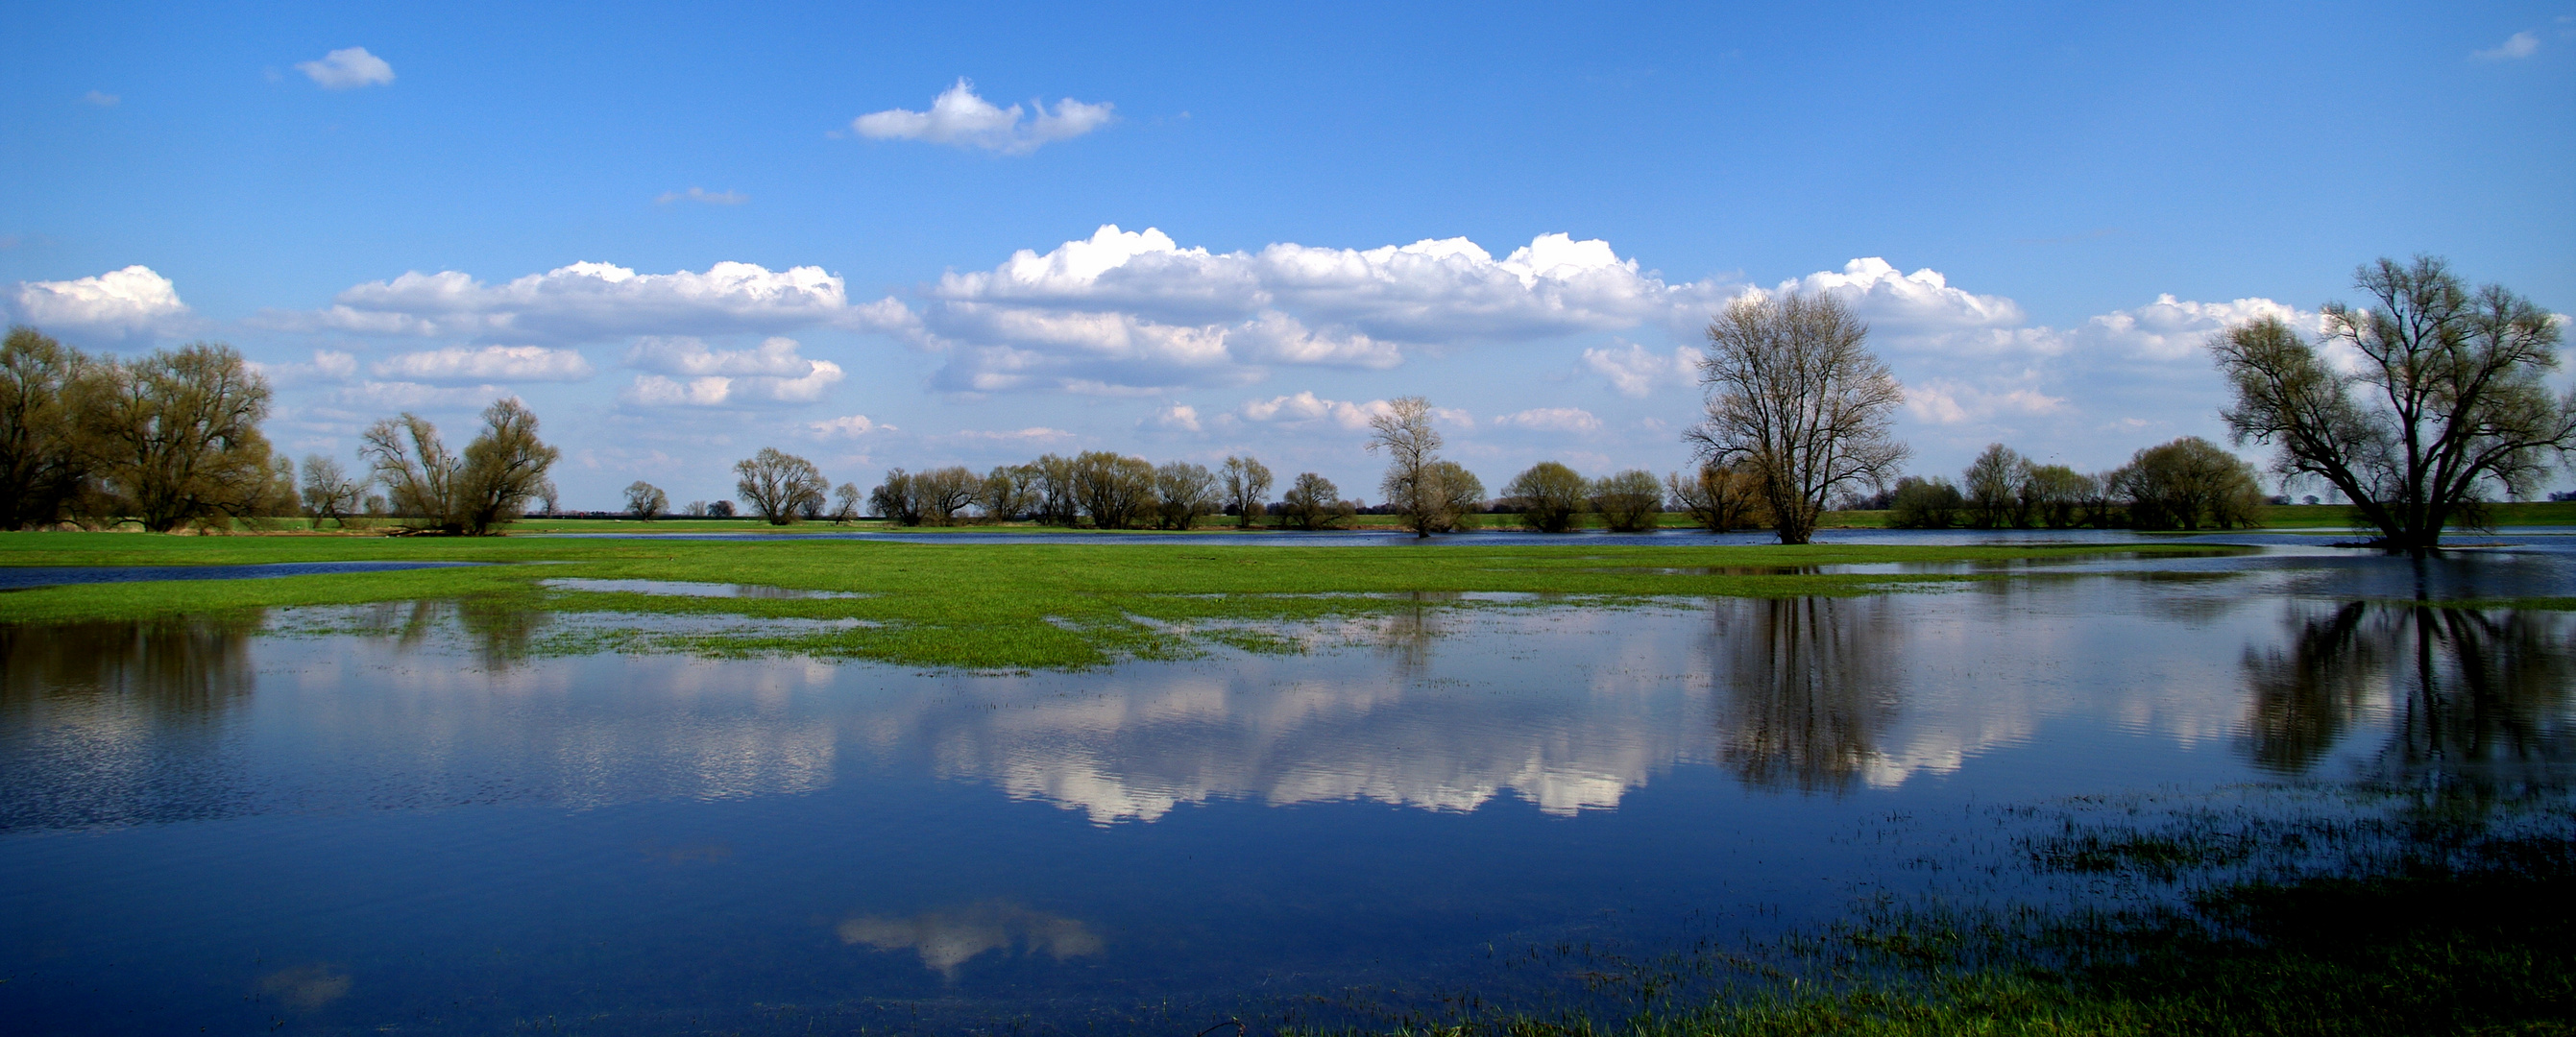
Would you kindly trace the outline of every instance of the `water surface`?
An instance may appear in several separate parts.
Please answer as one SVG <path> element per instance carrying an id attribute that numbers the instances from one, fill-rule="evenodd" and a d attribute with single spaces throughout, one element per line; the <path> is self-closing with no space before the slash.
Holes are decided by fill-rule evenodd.
<path id="1" fill-rule="evenodd" d="M 233 624 L 184 621 L 0 627 L 0 1016 L 45 1032 L 570 1030 L 599 1033 L 826 1030 L 1192 1032 L 1229 1014 L 1328 1022 L 1430 1004 L 1461 991 L 1539 997 L 1573 986 L 1547 949 L 1614 946 L 1639 954 L 1837 918 L 1858 898 L 1923 887 L 1925 849 L 1992 833 L 1996 806 L 2062 797 L 2298 780 L 2563 780 L 2576 755 L 2576 624 L 2567 613 L 2410 605 L 2412 591 L 2478 586 L 2567 594 L 2569 555 L 2533 549 L 2424 562 L 2281 549 L 2250 557 L 2128 562 L 1932 593 L 1585 608 L 1527 601 L 1431 604 L 1365 619 L 1280 628 L 1307 651 L 1137 663 L 1086 673 L 977 674 L 795 659 L 712 660 L 672 656 L 531 657 L 549 625 L 599 620 L 440 602 L 284 612 Z"/>

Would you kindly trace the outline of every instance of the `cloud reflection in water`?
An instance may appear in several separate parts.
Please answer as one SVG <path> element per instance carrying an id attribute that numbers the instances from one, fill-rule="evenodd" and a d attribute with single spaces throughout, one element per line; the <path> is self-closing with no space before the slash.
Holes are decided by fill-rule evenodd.
<path id="1" fill-rule="evenodd" d="M 1036 911 L 1014 903 L 996 900 L 949 910 L 937 910 L 906 917 L 857 916 L 841 922 L 835 931 L 845 945 L 865 945 L 879 951 L 912 950 L 926 967 L 953 981 L 963 964 L 988 952 L 1018 950 L 1029 955 L 1044 954 L 1058 962 L 1102 953 L 1105 942 L 1078 919 Z"/>

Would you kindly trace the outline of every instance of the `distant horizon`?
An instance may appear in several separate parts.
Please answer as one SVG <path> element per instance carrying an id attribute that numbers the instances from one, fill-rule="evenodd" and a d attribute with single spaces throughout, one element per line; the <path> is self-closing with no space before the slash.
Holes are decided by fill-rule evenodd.
<path id="1" fill-rule="evenodd" d="M 679 6 L 560 14 L 474 6 L 435 15 L 314 5 L 261 11 L 46 9 L 15 19 L 29 56 L 0 72 L 15 161 L 0 176 L 0 315 L 85 349 L 129 356 L 201 338 L 238 347 L 277 389 L 268 435 L 282 453 L 354 460 L 360 429 L 417 410 L 461 445 L 484 403 L 515 394 L 538 413 L 566 510 L 611 511 L 638 478 L 683 501 L 731 498 L 733 461 L 776 445 L 865 490 L 891 467 L 992 466 L 1093 449 L 1207 464 L 1248 452 L 1286 479 L 1310 469 L 1373 501 L 1381 462 L 1361 450 L 1371 409 L 1396 396 L 1428 396 L 1455 458 L 1495 488 L 1535 461 L 1560 459 L 1586 474 L 1685 470 L 1701 397 L 1690 363 L 1710 314 L 1743 291 L 1831 291 L 1854 305 L 1909 397 L 1897 423 L 1915 474 L 1953 477 L 1989 441 L 2091 473 L 2184 434 L 2224 443 L 2224 386 L 2200 343 L 2226 325 L 2266 314 L 2310 327 L 2366 261 L 2428 253 L 2563 315 L 2576 308 L 2576 15 L 2533 3 L 2464 10 L 2175 8 L 2103 15 L 2033 5 L 1978 15 L 1652 8 L 1053 12 L 856 12 L 829 7 L 738 23 Z"/>

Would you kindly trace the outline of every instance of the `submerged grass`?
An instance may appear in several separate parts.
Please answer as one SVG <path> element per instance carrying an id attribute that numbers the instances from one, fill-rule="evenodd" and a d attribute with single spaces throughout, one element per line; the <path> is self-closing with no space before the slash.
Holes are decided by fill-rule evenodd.
<path id="1" fill-rule="evenodd" d="M 505 538 L 196 537 L 44 533 L 0 535 L 0 565 L 198 565 L 341 561 L 451 561 L 496 563 L 469 567 L 273 578 L 66 585 L 0 594 L 0 622 L 63 622 L 430 599 L 476 601 L 479 607 L 586 613 L 730 616 L 751 620 L 860 620 L 866 625 L 666 633 L 600 634 L 588 644 L 720 654 L 783 652 L 969 668 L 1084 668 L 1124 659 L 1185 657 L 1217 644 L 1256 650 L 1292 650 L 1295 642 L 1255 626 L 1412 609 L 1510 604 L 1459 595 L 1516 594 L 1547 601 L 1608 603 L 1719 596 L 1852 595 L 2004 577 L 1999 574 L 1852 574 L 1815 571 L 1820 567 L 1893 562 L 1996 562 L 2055 557 L 2148 557 L 2212 553 L 2207 546 L 2123 545 L 1965 546 L 1851 545 L 1663 547 L 1438 544 L 1349 546 L 1141 544 L 1016 544 L 767 538 L 744 540 Z M 544 580 L 568 578 L 682 581 L 857 593 L 853 598 L 728 598 L 550 589 Z M 583 641 L 559 639 L 540 643 L 574 651 Z"/>
<path id="2" fill-rule="evenodd" d="M 2376 790 L 2362 809 L 2283 816 L 2276 811 L 2143 810 L 2122 821 L 2068 823 L 2062 832 L 2020 841 L 2017 867 L 2031 874 L 2076 877 L 2079 894 L 2051 907 L 1879 910 L 1832 930 L 1752 954 L 1702 955 L 1703 963 L 1743 978 L 1714 995 L 1639 999 L 1640 1008 L 1616 1022 L 1577 1016 L 1499 1015 L 1382 1030 L 1403 1034 L 1680 1037 L 1807 1037 L 1811 1035 L 2263 1035 L 2576 1034 L 2576 897 L 2576 815 L 2562 789 L 2496 798 L 2453 790 Z"/>

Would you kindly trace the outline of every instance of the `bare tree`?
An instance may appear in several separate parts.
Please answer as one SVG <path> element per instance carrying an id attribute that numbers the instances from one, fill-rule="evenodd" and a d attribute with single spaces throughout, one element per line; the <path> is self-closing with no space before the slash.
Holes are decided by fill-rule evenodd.
<path id="1" fill-rule="evenodd" d="M 836 524 L 849 525 L 859 517 L 866 496 L 853 482 L 843 482 L 834 491 L 834 508 L 831 520 Z"/>
<path id="2" fill-rule="evenodd" d="M 1337 486 L 1330 480 L 1313 471 L 1298 474 L 1284 495 L 1281 512 L 1283 523 L 1307 531 L 1329 529 L 1347 522 L 1356 514 L 1356 508 L 1350 502 L 1339 499 Z"/>
<path id="3" fill-rule="evenodd" d="M 199 342 L 129 363 L 110 360 L 101 363 L 97 391 L 86 394 L 83 427 L 96 430 L 96 475 L 115 507 L 156 531 L 168 531 L 197 520 L 258 514 L 274 506 L 274 459 L 259 424 L 266 417 L 271 393 L 264 379 L 227 345 Z"/>
<path id="4" fill-rule="evenodd" d="M 1839 488 L 1885 485 L 1909 451 L 1891 433 L 1893 411 L 1902 401 L 1902 390 L 1890 372 L 1866 347 L 1867 327 L 1833 296 L 1792 293 L 1741 296 L 1708 328 L 1709 352 L 1699 363 L 1707 392 L 1706 420 L 1686 434 L 1704 460 L 1746 469 L 1759 480 L 1782 544 L 1805 543 L 1810 539 L 1826 500 Z"/>
<path id="5" fill-rule="evenodd" d="M 2026 494 L 2025 486 L 2033 466 L 2024 456 L 2001 443 L 1991 443 L 1963 472 L 1961 483 L 1969 527 L 1983 529 L 2029 526 L 2029 515 L 2022 505 Z"/>
<path id="6" fill-rule="evenodd" d="M 1262 513 L 1273 478 L 1271 471 L 1257 459 L 1247 456 L 1228 456 L 1220 469 L 1220 484 L 1227 510 L 1238 517 L 1238 528 L 1253 529 Z"/>
<path id="7" fill-rule="evenodd" d="M 1755 479 L 1748 473 L 1720 465 L 1702 465 L 1695 478 L 1686 478 L 1678 472 L 1668 475 L 1666 483 L 1674 509 L 1689 514 L 1697 525 L 1710 532 L 1722 534 L 1759 525 L 1761 521 L 1759 489 Z"/>
<path id="8" fill-rule="evenodd" d="M 1074 495 L 1095 526 L 1102 529 L 1126 529 L 1137 519 L 1154 511 L 1154 467 L 1145 460 L 1105 451 L 1090 451 L 1078 455 L 1071 464 Z"/>
<path id="9" fill-rule="evenodd" d="M 2236 441 L 2276 445 L 2275 470 L 2291 479 L 2320 478 L 2348 497 L 2387 551 L 2419 553 L 2438 548 L 2442 530 L 2453 519 L 2484 522 L 2483 500 L 2491 491 L 2524 495 L 2576 444 L 2576 390 L 2553 400 L 2543 380 L 2557 365 L 2558 326 L 2549 312 L 2495 284 L 2471 290 L 2438 259 L 2418 256 L 2410 265 L 2384 258 L 2359 270 L 2355 286 L 2371 298 L 2367 310 L 2331 303 L 2324 307 L 2325 337 L 2359 354 L 2360 368 L 2347 375 L 2331 368 L 2312 345 L 2278 318 L 2263 318 L 2213 337 L 2210 347 L 2233 388 L 2234 405 L 2221 412 Z"/>
<path id="10" fill-rule="evenodd" d="M 922 524 L 923 516 L 915 486 L 916 477 L 899 467 L 889 470 L 881 484 L 870 492 L 870 507 L 882 518 L 901 526 L 916 526 Z"/>
<path id="11" fill-rule="evenodd" d="M 1640 532 L 1652 530 L 1660 518 L 1664 487 L 1649 471 L 1632 469 L 1593 481 L 1587 487 L 1587 503 L 1601 515 L 1612 532 Z"/>
<path id="12" fill-rule="evenodd" d="M 1432 424 L 1432 408 L 1426 397 L 1408 396 L 1391 400 L 1387 410 L 1371 417 L 1372 438 L 1365 448 L 1372 453 L 1384 450 L 1390 462 L 1380 485 L 1389 505 L 1401 518 L 1404 526 L 1422 537 L 1453 527 L 1455 516 L 1449 509 L 1450 495 L 1442 488 L 1436 464 L 1443 439 Z"/>
<path id="13" fill-rule="evenodd" d="M 1219 507 L 1216 476 L 1204 466 L 1189 462 L 1173 461 L 1155 468 L 1154 487 L 1160 527 L 1187 531 L 1200 518 L 1216 512 Z"/>
<path id="14" fill-rule="evenodd" d="M 1040 524 L 1072 527 L 1079 521 L 1081 507 L 1073 459 L 1050 453 L 1039 458 L 1029 466 L 1035 470 L 1038 495 L 1037 517 Z"/>
<path id="15" fill-rule="evenodd" d="M 1502 489 L 1506 505 L 1518 511 L 1523 525 L 1535 531 L 1551 533 L 1569 532 L 1587 505 L 1588 482 L 1571 468 L 1559 462 L 1548 461 L 1538 463 L 1523 471 Z"/>
<path id="16" fill-rule="evenodd" d="M 347 528 L 349 515 L 359 509 L 367 484 L 349 477 L 338 461 L 316 452 L 303 460 L 301 497 L 314 529 L 318 530 L 325 519 L 336 520 L 343 529 Z"/>
<path id="17" fill-rule="evenodd" d="M 669 500 L 665 491 L 645 481 L 637 480 L 625 488 L 626 511 L 640 521 L 650 522 L 669 509 Z"/>
<path id="18" fill-rule="evenodd" d="M 922 521 L 935 526 L 950 526 L 958 523 L 968 508 L 973 506 L 984 482 L 964 466 L 948 466 L 918 473 L 912 477 L 913 496 Z"/>
<path id="19" fill-rule="evenodd" d="M 1012 466 L 995 466 L 983 479 L 977 496 L 977 506 L 987 521 L 997 522 L 1012 521 L 1039 510 L 1042 489 L 1040 469 L 1034 463 Z"/>
<path id="20" fill-rule="evenodd" d="M 786 525 L 819 506 L 830 484 L 810 461 L 800 456 L 785 453 L 774 447 L 765 447 L 753 457 L 737 462 L 733 469 L 738 474 L 737 494 L 771 525 Z"/>
<path id="21" fill-rule="evenodd" d="M 2082 524 L 2084 502 L 2092 491 L 2091 478 L 2064 465 L 2032 465 L 2022 483 L 2021 511 L 2030 519 L 2054 529 L 2070 528 Z"/>
<path id="22" fill-rule="evenodd" d="M 560 453 L 537 438 L 538 420 L 518 399 L 504 397 L 484 410 L 485 427 L 461 456 L 446 450 L 434 425 L 410 412 L 375 424 L 363 436 L 359 453 L 371 463 L 375 478 L 387 485 L 391 508 L 420 527 L 450 533 L 481 535 L 496 532 L 499 525 L 516 518 L 546 479 L 546 473 Z"/>

